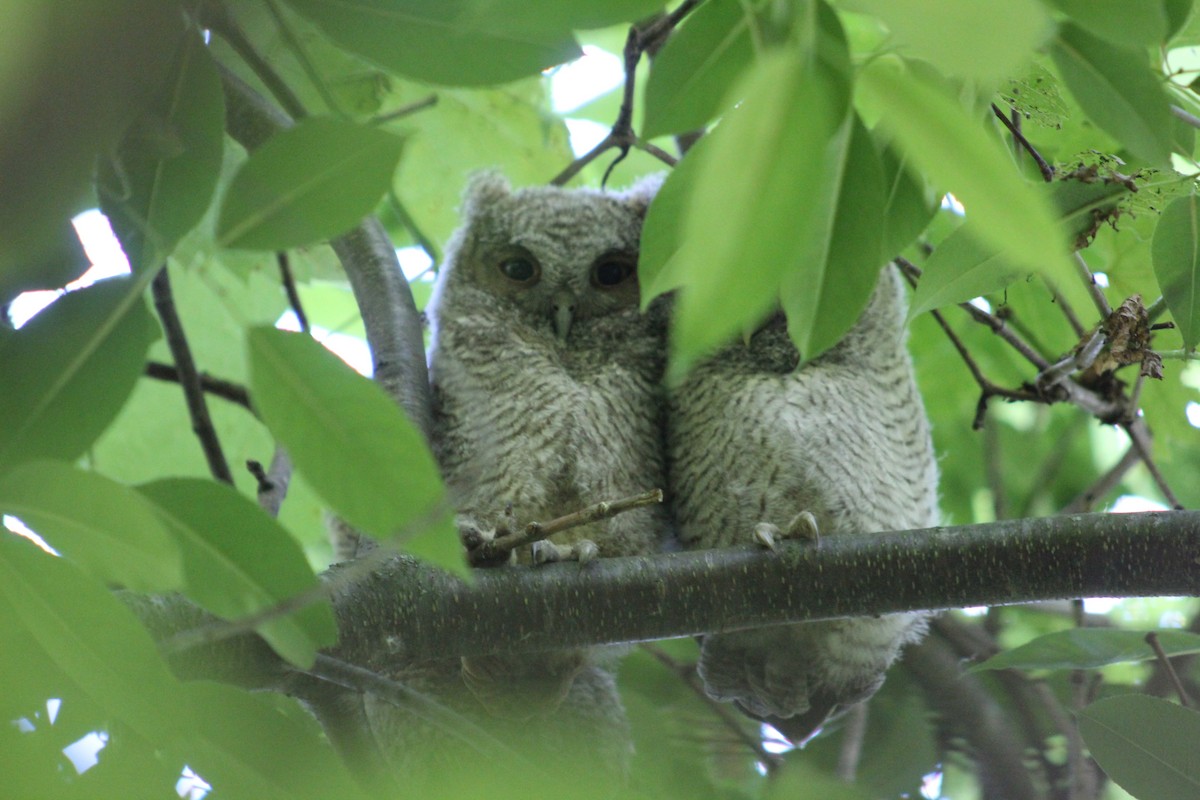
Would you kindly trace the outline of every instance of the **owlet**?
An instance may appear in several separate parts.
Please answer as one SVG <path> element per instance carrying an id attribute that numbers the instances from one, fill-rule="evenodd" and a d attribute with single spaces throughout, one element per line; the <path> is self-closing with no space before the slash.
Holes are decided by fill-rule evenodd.
<path id="1" fill-rule="evenodd" d="M 668 466 L 670 487 L 682 543 L 689 549 L 721 547 L 784 535 L 812 537 L 928 527 L 937 524 L 937 470 L 927 421 L 905 345 L 905 297 L 900 278 L 892 267 L 885 268 L 864 313 L 840 342 L 820 357 L 801 365 L 781 314 L 771 319 L 745 344 L 732 344 L 700 364 L 668 398 Z M 709 696 L 734 703 L 749 716 L 767 721 L 794 740 L 806 739 L 828 716 L 876 692 L 901 646 L 922 636 L 926 615 L 911 614 L 796 624 L 709 635 L 702 640 L 699 671 Z"/>

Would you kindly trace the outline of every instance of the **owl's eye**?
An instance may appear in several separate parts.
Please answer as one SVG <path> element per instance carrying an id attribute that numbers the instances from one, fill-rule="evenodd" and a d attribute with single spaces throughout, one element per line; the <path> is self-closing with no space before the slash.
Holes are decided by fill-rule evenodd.
<path id="1" fill-rule="evenodd" d="M 593 269 L 593 281 L 596 286 L 603 288 L 612 288 L 621 284 L 634 274 L 634 262 L 624 258 L 607 258 L 598 262 Z"/>
<path id="2" fill-rule="evenodd" d="M 517 283 L 528 283 L 534 280 L 538 275 L 538 267 L 534 260 L 525 256 L 512 256 L 500 261 L 498 266 L 500 271 L 508 278 Z"/>

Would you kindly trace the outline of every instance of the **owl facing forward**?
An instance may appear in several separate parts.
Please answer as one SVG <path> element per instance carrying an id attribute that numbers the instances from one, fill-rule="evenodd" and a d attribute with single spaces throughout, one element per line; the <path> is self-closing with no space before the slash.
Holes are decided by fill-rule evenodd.
<path id="1" fill-rule="evenodd" d="M 937 471 L 926 418 L 904 341 L 905 291 L 894 268 L 885 269 L 865 311 L 843 340 L 820 357 L 802 365 L 781 316 L 770 320 L 745 344 L 732 345 L 700 364 L 669 397 L 668 458 L 669 481 L 681 540 L 690 549 L 720 547 L 783 535 L 810 537 L 928 527 L 938 523 L 936 499 Z M 893 614 L 880 617 L 784 625 L 704 637 L 698 667 L 710 697 L 733 702 L 750 716 L 770 722 L 793 740 L 805 739 L 831 714 L 873 694 L 902 645 L 919 637 L 924 629 L 924 614 Z"/>
<path id="2" fill-rule="evenodd" d="M 536 186 L 515 191 L 495 173 L 474 178 L 464 203 L 464 223 L 452 241 L 430 305 L 433 336 L 430 364 L 434 401 L 434 449 L 457 509 L 463 538 L 477 541 L 533 521 L 545 522 L 602 501 L 609 501 L 664 487 L 662 370 L 664 365 L 665 318 L 660 307 L 641 312 L 636 268 L 642 221 L 659 181 L 646 180 L 624 193 Z M 577 677 L 598 684 L 596 652 L 572 650 L 532 655 L 515 654 L 463 660 L 462 679 L 486 709 L 498 717 L 529 717 L 554 713 Z M 666 516 L 662 507 L 647 507 L 565 531 L 516 555 L 520 562 L 652 553 L 658 550 Z"/>

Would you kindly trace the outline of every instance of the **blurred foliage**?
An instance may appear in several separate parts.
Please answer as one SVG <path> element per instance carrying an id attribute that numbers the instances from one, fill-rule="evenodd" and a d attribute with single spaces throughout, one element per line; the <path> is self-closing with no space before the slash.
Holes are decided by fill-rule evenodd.
<path id="1" fill-rule="evenodd" d="M 563 113 L 549 99 L 558 64 L 594 47 L 620 58 L 630 24 L 664 8 L 655 0 L 417 2 L 413 0 L 0 2 L 0 310 L 26 289 L 62 287 L 87 266 L 67 219 L 97 204 L 110 216 L 134 273 L 69 295 L 16 332 L 0 318 L 0 512 L 26 518 L 64 558 L 49 558 L 23 539 L 0 533 L 0 796 L 18 797 L 168 796 L 186 764 L 230 797 L 362 797 L 307 714 L 290 700 L 176 680 L 148 636 L 107 587 L 181 591 L 220 615 L 238 617 L 309 586 L 330 557 L 321 515 L 328 506 L 390 531 L 438 501 L 442 485 L 417 433 L 346 365 L 266 331 L 288 308 L 273 248 L 286 248 L 309 321 L 322 330 L 363 339 L 358 310 L 327 239 L 374 209 L 397 246 L 418 246 L 437 258 L 455 226 L 458 197 L 471 171 L 498 167 L 517 185 L 547 183 L 573 160 L 567 122 L 614 123 L 624 94 L 621 85 Z M 647 224 L 641 273 L 645 292 L 679 291 L 674 371 L 783 308 L 806 360 L 838 340 L 871 293 L 877 265 L 899 254 L 924 272 L 908 337 L 942 467 L 941 502 L 947 525 L 1111 507 L 1123 494 L 1168 506 L 1167 485 L 1185 506 L 1200 506 L 1200 367 L 1184 358 L 1200 336 L 1200 226 L 1195 191 L 1200 25 L 1191 0 L 1126 3 L 1041 0 L 975 5 L 951 0 L 704 0 L 633 77 L 632 129 L 676 156 L 686 135 L 713 129 L 670 175 Z M 1007 606 L 979 615 L 947 614 L 931 638 L 966 663 L 1006 650 L 1009 669 L 970 675 L 976 703 L 1015 730 L 1041 797 L 1199 797 L 1196 713 L 1148 695 L 1173 696 L 1165 668 L 1137 643 L 1152 628 L 1199 628 L 1195 600 L 1159 598 L 1121 603 L 1101 616 L 1066 606 Z M 834 721 L 802 748 L 790 749 L 745 718 L 716 712 L 689 684 L 695 644 L 681 640 L 631 652 L 619 680 L 637 748 L 629 794 L 650 798 L 991 798 L 981 746 L 912 669 L 897 670 L 863 713 Z M 957 306 L 972 301 L 1051 365 L 1071 354 L 1103 320 L 1078 264 L 1093 272 L 1113 308 L 1136 294 L 1168 328 L 1153 331 L 1152 349 L 1165 354 L 1162 379 L 1138 380 L 1138 364 L 1069 371 L 1105 398 L 1136 398 L 1161 477 L 1140 462 L 1102 483 L 1130 447 L 1126 433 L 1071 404 L 1013 401 L 1036 391 L 1039 368 Z M 165 264 L 190 348 L 201 373 L 256 390 L 262 416 L 223 398 L 208 402 L 241 496 L 213 483 L 177 386 L 140 376 L 144 363 L 173 360 L 144 299 L 151 278 Z M 301 124 L 250 154 L 221 132 L 228 121 L 219 82 L 235 74 Z M 258 485 L 243 462 L 270 463 L 277 437 L 296 450 L 298 468 L 277 524 L 251 504 Z M 294 662 L 305 664 L 332 633 L 325 607 L 266 623 L 263 636 Z M 641 141 L 588 162 L 574 183 L 621 185 L 666 167 Z M 467 769 L 428 789 L 437 796 L 534 797 L 539 787 Z M 1191 640 L 1162 634 L 1187 692 L 1200 689 Z M 79 773 L 68 747 L 104 732 L 98 764 Z M 444 535 L 416 543 L 419 553 L 450 564 L 457 545 Z M 1100 764 L 1092 794 L 1074 793 L 1087 746 Z M 360 427 L 330 428 L 349 397 L 366 411 Z M 983 392 L 934 310 L 988 382 L 1012 395 Z M 576 783 L 574 796 L 610 796 L 614 787 Z M 405 489 L 376 507 L 374 480 Z M 1022 137 L 1055 174 L 1048 188 Z M 429 274 L 412 285 L 419 308 L 429 299 Z"/>

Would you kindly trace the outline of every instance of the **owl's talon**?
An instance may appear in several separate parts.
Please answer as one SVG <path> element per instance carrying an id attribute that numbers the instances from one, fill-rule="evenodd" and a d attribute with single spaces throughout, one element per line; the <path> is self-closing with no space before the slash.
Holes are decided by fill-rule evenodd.
<path id="1" fill-rule="evenodd" d="M 776 550 L 776 537 L 780 532 L 779 528 L 774 524 L 765 522 L 760 522 L 755 525 L 753 534 L 756 542 L 762 546 L 772 551 Z"/>
<path id="2" fill-rule="evenodd" d="M 789 538 L 800 539 L 819 543 L 820 539 L 819 528 L 815 517 L 810 511 L 801 511 L 788 523 L 786 536 Z"/>
<path id="3" fill-rule="evenodd" d="M 578 542 L 571 546 L 576 560 L 582 565 L 589 563 L 598 557 L 599 553 L 597 545 L 590 540 L 585 539 Z"/>
<path id="4" fill-rule="evenodd" d="M 577 561 L 581 564 L 585 564 L 595 559 L 599 553 L 598 548 L 592 541 L 584 539 L 569 545 L 559 545 L 546 540 L 539 541 L 532 544 L 532 559 L 535 566 L 560 561 Z"/>

